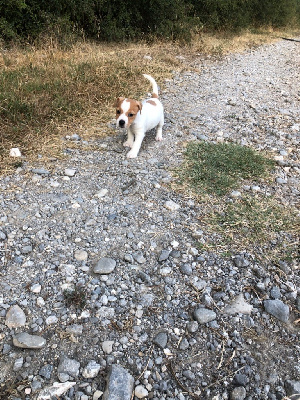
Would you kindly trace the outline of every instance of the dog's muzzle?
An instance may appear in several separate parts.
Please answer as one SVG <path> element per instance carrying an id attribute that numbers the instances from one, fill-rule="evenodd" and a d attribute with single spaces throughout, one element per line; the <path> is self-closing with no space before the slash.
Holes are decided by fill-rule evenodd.
<path id="1" fill-rule="evenodd" d="M 125 127 L 125 123 L 127 123 L 123 120 L 121 120 L 119 121 L 119 125 L 122 129 L 123 128 Z"/>

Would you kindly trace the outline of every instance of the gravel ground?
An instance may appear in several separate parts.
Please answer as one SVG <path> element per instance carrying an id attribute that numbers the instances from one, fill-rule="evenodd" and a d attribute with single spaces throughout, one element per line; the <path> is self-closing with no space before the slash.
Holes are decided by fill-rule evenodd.
<path id="1" fill-rule="evenodd" d="M 221 60 L 195 59 L 192 64 L 181 58 L 185 71 L 168 81 L 161 96 L 166 112 L 163 142 L 156 142 L 152 133 L 144 140 L 138 159 L 127 160 L 121 132 L 87 143 L 74 131 L 65 140 L 66 159 L 46 163 L 42 158 L 35 167 L 25 163 L 14 175 L 1 178 L 0 211 L 0 353 L 0 399 L 152 399 L 159 400 L 210 399 L 300 399 L 299 335 L 297 331 L 300 307 L 298 266 L 296 260 L 264 265 L 256 260 L 254 250 L 250 248 L 226 258 L 221 251 L 200 251 L 196 240 L 214 240 L 212 233 L 207 232 L 199 219 L 201 205 L 189 195 L 172 190 L 172 169 L 180 164 L 185 143 L 190 140 L 229 141 L 266 151 L 276 157 L 277 165 L 273 181 L 259 187 L 239 188 L 240 192 L 255 190 L 274 195 L 284 204 L 296 206 L 299 201 L 299 146 L 300 124 L 299 100 L 300 46 L 298 42 L 282 41 L 240 54 L 230 55 Z M 75 289 L 74 299 L 65 298 L 64 291 Z"/>

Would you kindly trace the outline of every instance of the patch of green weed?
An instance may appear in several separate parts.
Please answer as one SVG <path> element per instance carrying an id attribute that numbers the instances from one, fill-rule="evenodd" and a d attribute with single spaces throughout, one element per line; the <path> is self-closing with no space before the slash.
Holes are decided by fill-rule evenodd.
<path id="1" fill-rule="evenodd" d="M 200 142 L 188 144 L 185 155 L 187 162 L 181 174 L 197 191 L 204 191 L 209 194 L 214 194 L 220 196 L 227 194 L 229 190 L 235 188 L 242 179 L 258 179 L 264 176 L 274 166 L 274 162 L 249 148 L 229 143 L 218 143 Z"/>

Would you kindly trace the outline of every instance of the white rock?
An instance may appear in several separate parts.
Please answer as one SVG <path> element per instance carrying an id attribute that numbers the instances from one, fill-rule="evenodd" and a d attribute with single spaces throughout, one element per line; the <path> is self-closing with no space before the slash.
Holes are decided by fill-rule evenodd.
<path id="1" fill-rule="evenodd" d="M 8 311 L 6 315 L 6 319 L 5 324 L 10 328 L 15 328 L 24 326 L 26 322 L 26 316 L 22 309 L 17 305 L 13 305 Z"/>
<path id="2" fill-rule="evenodd" d="M 137 387 L 136 385 L 135 391 L 134 393 L 137 398 L 140 399 L 146 398 L 148 396 L 148 392 L 146 388 L 144 386 L 140 385 L 138 385 Z"/>
<path id="3" fill-rule="evenodd" d="M 54 315 L 47 317 L 45 322 L 46 322 L 47 325 L 55 324 L 58 320 L 58 318 Z"/>
<path id="4" fill-rule="evenodd" d="M 43 298 L 42 297 L 38 297 L 36 301 L 36 302 L 39 307 L 43 307 L 45 304 L 45 302 Z"/>
<path id="5" fill-rule="evenodd" d="M 10 151 L 10 156 L 13 157 L 21 157 L 21 153 L 19 149 L 20 148 L 11 148 Z"/>
<path id="6" fill-rule="evenodd" d="M 96 196 L 94 197 L 101 198 L 105 197 L 105 196 L 108 192 L 108 190 L 106 189 L 102 189 L 94 195 Z"/>
<path id="7" fill-rule="evenodd" d="M 103 351 L 107 354 L 111 354 L 112 353 L 112 349 L 114 342 L 115 341 L 105 341 L 102 343 L 102 347 Z"/>
<path id="8" fill-rule="evenodd" d="M 30 289 L 32 293 L 40 293 L 41 291 L 41 285 L 39 284 L 33 284 Z"/>
<path id="9" fill-rule="evenodd" d="M 82 250 L 76 250 L 75 253 L 75 259 L 78 261 L 83 261 L 87 260 L 88 256 L 88 253 L 86 251 Z"/>
<path id="10" fill-rule="evenodd" d="M 241 293 L 233 300 L 231 304 L 226 306 L 224 309 L 224 313 L 229 314 L 234 314 L 238 313 L 245 314 L 251 314 L 253 307 L 253 306 L 246 302 L 242 293 Z"/>
<path id="11" fill-rule="evenodd" d="M 58 382 L 54 382 L 52 386 L 49 386 L 43 389 L 40 393 L 37 398 L 37 400 L 49 400 L 56 397 L 58 398 L 64 394 L 72 387 L 77 383 L 68 381 L 63 383 Z"/>
<path id="12" fill-rule="evenodd" d="M 96 390 L 93 395 L 93 396 L 92 400 L 99 400 L 103 394 L 105 392 L 99 391 L 101 390 Z"/>
<path id="13" fill-rule="evenodd" d="M 171 200 L 170 200 L 166 202 L 164 206 L 167 209 L 171 211 L 175 211 L 179 209 L 180 207 L 180 205 Z"/>
<path id="14" fill-rule="evenodd" d="M 82 373 L 83 377 L 86 378 L 95 378 L 98 374 L 100 370 L 101 366 L 95 360 L 91 360 L 84 369 Z"/>
<path id="15" fill-rule="evenodd" d="M 69 177 L 73 177 L 76 173 L 76 169 L 75 169 L 68 168 L 64 170 L 64 175 Z"/>

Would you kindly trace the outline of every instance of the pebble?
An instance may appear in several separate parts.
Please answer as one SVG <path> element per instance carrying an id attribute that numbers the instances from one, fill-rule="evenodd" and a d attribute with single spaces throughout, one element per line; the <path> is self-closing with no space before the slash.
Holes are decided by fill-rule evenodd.
<path id="1" fill-rule="evenodd" d="M 43 168 L 35 168 L 33 170 L 32 168 L 32 172 L 35 174 L 40 175 L 49 175 L 50 173 L 51 172 Z"/>
<path id="2" fill-rule="evenodd" d="M 46 345 L 46 341 L 44 338 L 37 335 L 31 335 L 25 332 L 21 333 L 17 333 L 13 338 L 13 342 L 14 346 L 22 348 L 39 349 L 40 349 Z"/>
<path id="3" fill-rule="evenodd" d="M 243 400 L 245 399 L 247 394 L 245 388 L 241 386 L 242 387 L 237 387 L 232 390 L 230 397 L 231 400 Z"/>
<path id="4" fill-rule="evenodd" d="M 171 200 L 170 200 L 166 202 L 164 206 L 165 206 L 165 208 L 171 211 L 176 211 L 180 209 L 180 205 Z"/>
<path id="5" fill-rule="evenodd" d="M 94 360 L 91 360 L 84 369 L 82 373 L 83 377 L 86 378 L 95 378 L 98 374 L 101 368 L 101 365 L 99 364 Z"/>
<path id="6" fill-rule="evenodd" d="M 212 310 L 204 308 L 197 308 L 194 312 L 194 317 L 199 324 L 203 324 L 207 323 L 216 319 L 216 313 Z"/>
<path id="7" fill-rule="evenodd" d="M 10 328 L 16 328 L 20 327 L 25 326 L 26 322 L 26 316 L 24 312 L 18 305 L 11 306 L 7 313 L 6 316 L 5 324 Z"/>
<path id="8" fill-rule="evenodd" d="M 77 360 L 71 359 L 67 357 L 63 357 L 60 361 L 57 370 L 58 374 L 66 374 L 70 376 L 75 378 L 76 377 L 79 375 L 80 364 Z"/>
<path id="9" fill-rule="evenodd" d="M 105 257 L 99 260 L 94 267 L 94 273 L 101 274 L 109 274 L 114 271 L 114 270 L 116 266 L 116 262 L 114 259 Z"/>
<path id="10" fill-rule="evenodd" d="M 166 348 L 168 340 L 168 336 L 166 332 L 160 332 L 154 337 L 153 342 L 155 344 L 159 347 L 163 349 Z"/>
<path id="11" fill-rule="evenodd" d="M 114 343 L 114 341 L 103 341 L 102 346 L 103 351 L 107 354 L 111 354 L 112 352 L 113 347 Z"/>
<path id="12" fill-rule="evenodd" d="M 64 175 L 68 177 L 72 177 L 75 176 L 76 172 L 77 172 L 76 169 L 66 168 L 64 171 Z"/>
<path id="13" fill-rule="evenodd" d="M 277 300 L 265 300 L 264 303 L 265 310 L 276 318 L 283 322 L 287 323 L 289 319 L 289 307 L 280 300 L 276 299 Z"/>
<path id="14" fill-rule="evenodd" d="M 59 398 L 67 392 L 75 385 L 76 385 L 76 382 L 73 382 L 69 381 L 64 383 L 58 382 L 54 382 L 53 385 L 48 386 L 43 389 L 38 395 L 37 400 L 50 400 L 54 398 Z"/>
<path id="15" fill-rule="evenodd" d="M 134 393 L 137 398 L 140 399 L 146 398 L 148 395 L 148 391 L 144 386 L 140 385 L 136 386 Z"/>
<path id="16" fill-rule="evenodd" d="M 86 261 L 88 257 L 88 253 L 86 251 L 82 250 L 76 250 L 74 255 L 76 260 L 79 261 Z"/>
<path id="17" fill-rule="evenodd" d="M 112 364 L 109 374 L 107 378 L 107 382 L 106 389 L 103 395 L 102 400 L 131 400 L 134 384 L 134 379 L 130 373 L 120 365 Z"/>
<path id="18" fill-rule="evenodd" d="M 238 313 L 245 314 L 251 314 L 252 310 L 253 310 L 253 306 L 246 302 L 244 298 L 244 296 L 241 292 L 231 303 L 231 304 L 226 306 L 223 311 L 227 314 L 234 314 Z"/>

